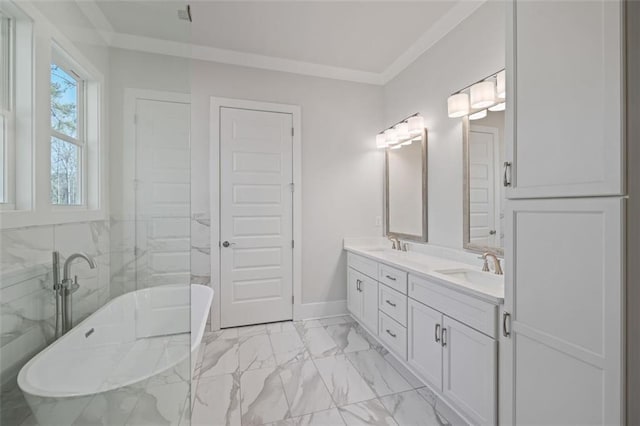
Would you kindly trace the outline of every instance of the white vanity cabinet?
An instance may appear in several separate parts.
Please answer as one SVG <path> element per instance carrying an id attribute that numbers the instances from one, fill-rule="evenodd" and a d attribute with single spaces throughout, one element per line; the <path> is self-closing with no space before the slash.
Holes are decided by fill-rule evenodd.
<path id="1" fill-rule="evenodd" d="M 506 191 L 507 198 L 532 198 L 619 195 L 624 194 L 624 124 L 622 110 L 624 102 L 623 65 L 624 37 L 623 14 L 624 4 L 621 0 L 561 1 L 544 1 L 510 0 L 507 12 L 507 74 L 506 161 L 511 163 L 511 170 L 506 170 L 505 178 L 511 181 Z"/>
<path id="2" fill-rule="evenodd" d="M 454 290 L 435 279 L 415 275 L 397 266 L 348 252 L 348 308 L 350 313 L 374 335 L 391 352 L 456 410 L 473 424 L 497 424 L 498 379 L 497 360 L 498 314 L 499 302 L 492 302 L 464 292 Z"/>

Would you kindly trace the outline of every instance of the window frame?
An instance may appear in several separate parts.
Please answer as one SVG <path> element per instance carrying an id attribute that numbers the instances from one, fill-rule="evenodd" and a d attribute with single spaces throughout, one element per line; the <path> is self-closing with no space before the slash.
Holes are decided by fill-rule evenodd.
<path id="1" fill-rule="evenodd" d="M 16 134 L 15 130 L 16 120 L 16 104 L 15 100 L 16 84 L 16 27 L 15 18 L 11 15 L 0 9 L 0 19 L 7 18 L 7 29 L 0 22 L 0 31 L 6 31 L 7 38 L 6 43 L 0 36 L 3 45 L 0 51 L 0 65 L 6 66 L 7 82 L 0 81 L 0 84 L 6 84 L 6 105 L 0 104 L 0 114 L 2 118 L 0 131 L 3 138 L 0 148 L 0 160 L 3 164 L 0 185 L 0 211 L 7 210 L 14 210 L 16 206 L 15 197 L 15 154 Z"/>
<path id="2" fill-rule="evenodd" d="M 51 126 L 50 130 L 49 147 L 49 160 L 51 160 L 51 139 L 55 138 L 74 145 L 79 148 L 78 171 L 78 191 L 79 203 L 75 204 L 58 204 L 54 203 L 49 194 L 49 201 L 53 208 L 57 210 L 72 209 L 86 209 L 88 206 L 87 200 L 88 150 L 88 138 L 86 121 L 88 101 L 87 100 L 87 83 L 89 79 L 83 76 L 84 73 L 76 71 L 79 67 L 73 65 L 74 62 L 54 43 L 52 46 L 51 65 L 55 65 L 76 81 L 76 99 L 77 103 L 76 108 L 77 120 L 76 139 L 70 136 L 56 130 Z M 51 191 L 51 170 L 49 175 Z M 51 75 L 49 78 L 49 84 L 51 84 Z M 51 121 L 51 115 L 48 120 Z"/>

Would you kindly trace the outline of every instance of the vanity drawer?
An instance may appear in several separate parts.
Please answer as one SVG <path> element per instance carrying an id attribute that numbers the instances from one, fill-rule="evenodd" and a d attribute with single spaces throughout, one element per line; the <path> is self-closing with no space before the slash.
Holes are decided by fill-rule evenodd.
<path id="1" fill-rule="evenodd" d="M 378 281 L 402 293 L 403 294 L 407 294 L 407 272 L 389 266 L 384 264 L 380 263 L 378 269 Z"/>
<path id="2" fill-rule="evenodd" d="M 408 293 L 411 298 L 467 325 L 493 338 L 497 338 L 497 323 L 498 307 L 492 304 L 447 288 L 423 278 L 409 275 L 408 282 Z"/>
<path id="3" fill-rule="evenodd" d="M 379 286 L 379 309 L 391 317 L 406 328 L 407 320 L 407 296 L 400 293 L 385 285 L 380 283 Z"/>
<path id="4" fill-rule="evenodd" d="M 403 360 L 407 360 L 407 329 L 395 321 L 389 316 L 383 312 L 379 312 L 379 325 L 378 336 L 385 344 Z"/>
<path id="5" fill-rule="evenodd" d="M 368 258 L 354 254 L 349 252 L 347 258 L 348 266 L 376 280 L 377 280 L 378 268 L 377 262 Z"/>

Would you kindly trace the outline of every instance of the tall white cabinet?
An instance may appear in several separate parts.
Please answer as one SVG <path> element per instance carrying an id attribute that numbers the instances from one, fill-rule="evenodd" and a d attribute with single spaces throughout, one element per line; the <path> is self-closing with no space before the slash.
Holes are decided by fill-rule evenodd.
<path id="1" fill-rule="evenodd" d="M 507 52 L 508 97 L 506 159 L 510 163 L 505 171 L 507 192 L 505 257 L 506 261 L 504 320 L 500 343 L 499 419 L 501 424 L 622 424 L 624 420 L 624 338 L 623 329 L 624 307 L 623 275 L 624 243 L 625 145 L 623 127 L 624 59 L 623 2 L 615 0 L 564 2 L 536 2 L 513 0 L 508 11 Z"/>

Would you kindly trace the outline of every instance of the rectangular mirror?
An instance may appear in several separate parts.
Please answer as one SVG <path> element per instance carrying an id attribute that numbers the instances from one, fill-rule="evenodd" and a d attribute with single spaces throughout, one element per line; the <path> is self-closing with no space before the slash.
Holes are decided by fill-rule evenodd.
<path id="1" fill-rule="evenodd" d="M 427 148 L 426 129 L 422 134 L 403 145 L 386 149 L 385 186 L 385 198 L 386 202 L 385 215 L 387 236 L 397 237 L 402 239 L 425 242 L 427 241 Z"/>
<path id="2" fill-rule="evenodd" d="M 464 163 L 463 172 L 463 226 L 464 248 L 470 250 L 478 252 L 491 251 L 501 255 L 504 251 L 504 208 L 505 192 L 502 183 L 502 165 L 504 161 L 504 131 L 505 115 L 504 111 L 488 112 L 487 116 L 481 119 L 469 121 L 468 117 L 463 117 L 463 159 Z"/>

